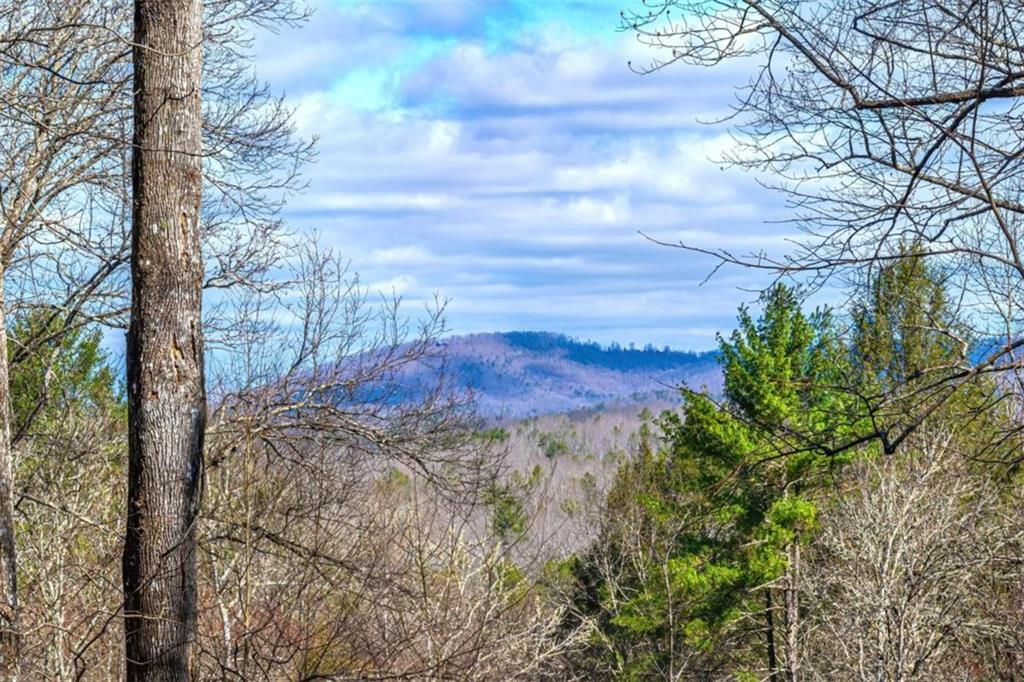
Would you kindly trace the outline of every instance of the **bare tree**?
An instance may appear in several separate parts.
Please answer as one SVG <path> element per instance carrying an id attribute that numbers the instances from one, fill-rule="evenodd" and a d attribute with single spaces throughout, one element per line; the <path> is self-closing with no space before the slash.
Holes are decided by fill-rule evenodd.
<path id="1" fill-rule="evenodd" d="M 471 424 L 460 411 L 461 399 L 431 385 L 401 385 L 404 369 L 422 363 L 442 366 L 434 342 L 441 328 L 438 317 L 410 337 L 394 315 L 363 317 L 352 300 L 323 285 L 322 260 L 286 284 L 267 276 L 282 260 L 288 236 L 276 213 L 284 194 L 298 187 L 297 165 L 309 158 L 310 147 L 293 140 L 288 112 L 248 71 L 245 25 L 300 21 L 304 14 L 289 1 L 204 2 L 203 151 L 204 196 L 200 213 L 206 290 L 242 287 L 263 297 L 255 307 L 294 305 L 287 284 L 303 286 L 302 335 L 288 336 L 299 354 L 281 365 L 281 345 L 271 347 L 244 382 L 218 394 L 212 434 L 228 487 L 220 500 L 246 489 L 251 509 L 265 509 L 264 528 L 228 515 L 211 519 L 211 555 L 236 545 L 238 528 L 259 538 L 247 557 L 278 556 L 270 571 L 247 574 L 237 587 L 270 585 L 300 566 L 297 600 L 278 603 L 301 616 L 322 596 L 346 596 L 328 576 L 374 588 L 362 591 L 356 618 L 331 622 L 285 618 L 267 620 L 309 664 L 301 670 L 373 671 L 381 676 L 537 677 L 571 641 L 556 637 L 560 619 L 481 530 L 479 519 L 468 512 L 489 472 L 487 454 L 465 444 Z M 41 146 L 48 163 L 70 173 L 72 159 L 83 161 L 46 212 L 35 214 L 6 271 L 13 292 L 11 310 L 42 307 L 54 316 L 40 337 L 20 339 L 11 361 L 35 361 L 41 352 L 58 362 L 48 343 L 94 320 L 120 322 L 124 315 L 125 210 L 129 196 L 125 182 L 133 49 L 126 30 L 128 3 L 24 3 L 40 11 L 10 32 L 4 67 L 32 83 L 50 82 L 36 91 L 11 89 L 23 106 L 40 102 L 49 108 L 17 122 L 29 133 L 52 112 L 67 112 L 66 126 L 52 136 L 75 144 Z M 23 517 L 48 532 L 28 538 L 32 640 L 26 675 L 60 679 L 106 679 L 121 674 L 108 647 L 119 618 L 106 580 L 81 581 L 109 572 L 110 514 L 94 493 L 112 485 L 108 476 L 119 471 L 116 457 L 82 446 L 92 465 L 86 469 L 56 437 L 46 443 L 28 425 L 10 437 L 28 458 L 42 452 L 67 458 L 28 469 L 34 476 L 16 491 Z M 404 500 L 400 516 L 388 517 L 384 462 L 435 492 Z M 232 342 L 233 294 L 214 294 L 204 321 L 214 341 Z M 63 561 L 93 560 L 54 550 L 57 532 L 89 538 L 97 550 L 96 563 L 70 569 Z M 268 457 L 268 475 L 241 489 L 233 466 L 244 451 L 249 464 Z M 337 563 L 364 553 L 388 557 L 387 580 L 380 582 L 368 568 Z M 313 498 L 286 485 L 281 506 L 267 505 L 267 494 L 288 480 L 319 484 Z M 361 635 L 359 666 L 340 664 L 338 644 Z M 285 651 L 277 646 L 232 651 L 247 666 L 262 653 Z M 234 585 L 207 583 L 199 593 L 224 595 L 229 605 Z M 108 105 L 93 118 L 75 117 L 104 96 Z M 419 406 L 396 400 L 411 389 L 420 400 Z M 377 319 L 384 323 L 370 340 L 363 333 Z M 415 570 L 426 567 L 431 580 L 417 582 Z M 75 423 L 72 438 L 81 438 L 87 423 Z M 288 535 L 263 534 L 277 522 Z M 318 554 L 316 540 L 337 540 Z M 97 64 L 93 75 L 70 69 Z M 32 52 L 60 45 L 64 53 Z M 174 157 L 175 148 L 150 150 Z M 346 325 L 322 323 L 336 315 Z M 296 508 L 308 515 L 294 523 Z M 214 535 L 229 527 L 232 538 Z M 166 50 L 157 57 L 182 57 Z M 45 480 L 51 472 L 62 484 Z"/>
<path id="2" fill-rule="evenodd" d="M 1020 623 L 989 607 L 1014 591 L 1020 580 L 1019 556 L 1024 529 L 1016 512 L 1017 492 L 986 470 L 971 470 L 952 430 L 928 429 L 916 434 L 911 447 L 902 457 L 868 460 L 856 464 L 834 506 L 826 507 L 821 533 L 813 545 L 809 574 L 802 579 L 810 621 L 802 662 L 813 679 L 882 680 L 995 679 L 1011 656 L 1000 654 L 983 659 L 974 652 L 982 642 L 1010 651 Z"/>
<path id="3" fill-rule="evenodd" d="M 871 435 L 891 451 L 975 375 L 1015 369 L 1021 362 L 1021 294 L 1024 289 L 1024 210 L 1019 159 L 1024 149 L 1018 129 L 1024 92 L 1024 11 L 1018 4 L 992 0 L 965 2 L 942 0 L 715 0 L 711 2 L 663 0 L 624 15 L 624 24 L 658 53 L 643 72 L 683 63 L 714 67 L 731 60 L 752 75 L 739 90 L 734 113 L 726 119 L 736 134 L 736 147 L 726 160 L 757 174 L 758 180 L 784 193 L 804 236 L 790 253 L 737 253 L 722 249 L 691 248 L 723 263 L 764 269 L 778 276 L 799 276 L 821 286 L 835 277 L 855 275 L 906 256 L 911 245 L 945 276 L 971 333 L 942 328 L 962 349 L 958 360 L 922 369 L 913 397 L 921 409 L 900 424 L 880 424 Z M 882 408 L 893 396 L 865 396 Z"/>
<path id="4" fill-rule="evenodd" d="M 134 86 L 135 92 L 132 243 L 132 310 L 127 351 L 129 412 L 128 514 L 123 567 L 127 679 L 181 681 L 193 679 L 196 618 L 196 517 L 199 507 L 206 411 L 203 366 L 202 292 L 203 264 L 201 255 L 202 129 L 201 89 L 203 25 L 201 0 L 137 0 L 135 6 Z"/>
<path id="5" fill-rule="evenodd" d="M 7 315 L 42 290 L 44 279 L 68 310 L 86 311 L 85 297 L 102 300 L 106 292 L 102 282 L 118 264 L 124 247 L 117 231 L 97 230 L 109 215 L 96 195 L 117 188 L 120 156 L 109 144 L 82 144 L 81 139 L 117 139 L 122 119 L 112 113 L 120 106 L 111 88 L 92 87 L 92 97 L 82 98 L 77 90 L 86 82 L 117 82 L 125 77 L 117 68 L 117 57 L 108 52 L 91 52 L 99 33 L 92 27 L 110 14 L 99 7 L 74 5 L 55 12 L 51 3 L 16 1 L 0 5 L 0 69 L 4 74 L 0 97 L 4 103 L 0 126 L 5 143 L 0 160 L 0 368 L 0 647 L 0 678 L 13 679 L 17 673 L 19 647 L 12 446 L 18 435 L 10 429 L 9 362 L 6 337 Z M 48 32 L 57 13 L 70 27 L 57 35 Z"/>
<path id="6" fill-rule="evenodd" d="M 120 614 L 123 600 L 119 569 L 123 543 L 124 477 L 126 458 L 126 410 L 118 390 L 118 374 L 99 347 L 100 335 L 96 328 L 62 340 L 56 353 L 62 357 L 52 364 L 48 347 L 30 362 L 13 366 L 14 424 L 21 424 L 38 409 L 33 390 L 49 391 L 51 395 L 18 445 L 17 473 L 18 485 L 20 602 L 22 606 L 22 674 L 26 679 L 43 680 L 123 679 L 124 661 Z M 18 318 L 13 337 L 36 336 L 31 324 L 48 319 L 44 310 L 29 318 Z M 51 374 L 58 389 L 46 385 Z"/>
<path id="7" fill-rule="evenodd" d="M 432 308 L 417 324 L 405 317 L 392 298 L 375 305 L 339 259 L 311 244 L 300 253 L 285 287 L 262 293 L 247 288 L 231 294 L 232 333 L 210 364 L 211 408 L 207 445 L 208 470 L 200 536 L 200 644 L 203 675 L 220 679 L 536 679 L 560 669 L 563 653 L 577 645 L 584 630 L 562 631 L 563 608 L 547 600 L 537 586 L 539 565 L 513 560 L 516 553 L 487 524 L 486 492 L 504 469 L 502 452 L 474 433 L 478 425 L 465 392 L 449 383 L 445 370 L 442 307 Z"/>
<path id="8" fill-rule="evenodd" d="M 15 675 L 18 645 L 15 534 L 18 482 L 7 472 L 32 424 L 32 417 L 12 431 L 7 416 L 9 367 L 25 361 L 53 342 L 95 321 L 121 326 L 126 323 L 129 204 L 128 160 L 131 148 L 132 76 L 131 3 L 84 0 L 67 4 L 36 0 L 9 0 L 0 4 L 1 129 L 6 144 L 0 154 L 0 288 L 0 337 L 5 334 L 7 316 L 32 308 L 46 308 L 53 321 L 38 338 L 20 338 L 7 358 L 8 343 L 0 338 L 0 501 L 0 645 L 0 677 Z M 203 134 L 206 141 L 204 182 L 209 190 L 202 211 L 203 256 L 209 264 L 205 287 L 257 286 L 280 255 L 284 229 L 277 215 L 284 196 L 301 184 L 296 171 L 312 150 L 307 143 L 294 140 L 289 112 L 250 71 L 248 25 L 267 27 L 301 21 L 308 12 L 290 0 L 208 1 L 204 3 L 206 72 Z"/>
<path id="9" fill-rule="evenodd" d="M 578 645 L 586 628 L 563 629 L 564 607 L 550 599 L 541 581 L 544 560 L 561 550 L 556 544 L 528 552 L 492 531 L 484 493 L 504 468 L 503 453 L 475 433 L 477 423 L 464 395 L 445 379 L 440 310 L 431 310 L 417 324 L 400 314 L 393 299 L 375 304 L 336 259 L 312 246 L 301 251 L 294 270 L 268 289 L 231 289 L 232 334 L 209 357 L 210 415 L 207 425 L 204 500 L 197 523 L 197 665 L 202 679 L 240 680 L 405 678 L 488 679 L 569 679 L 564 654 Z M 111 386 L 100 404 L 56 392 L 19 445 L 21 556 L 24 638 L 23 674 L 30 679 L 69 681 L 123 679 L 121 589 L 116 578 L 122 538 L 121 495 L 125 461 L 123 409 Z M 48 352 L 19 367 L 14 386 L 46 389 Z M 65 375 L 79 377 L 65 354 L 57 364 L 57 386 L 68 387 Z M 16 401 L 18 425 L 36 401 L 30 396 Z M 16 337 L 37 335 L 18 324 Z"/>

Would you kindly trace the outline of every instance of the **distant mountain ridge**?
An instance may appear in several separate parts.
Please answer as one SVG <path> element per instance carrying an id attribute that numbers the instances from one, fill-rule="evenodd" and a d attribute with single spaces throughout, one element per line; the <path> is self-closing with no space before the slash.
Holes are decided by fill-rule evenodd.
<path id="1" fill-rule="evenodd" d="M 676 389 L 683 384 L 694 389 L 707 388 L 714 392 L 720 391 L 722 381 L 715 352 L 696 352 L 617 345 L 605 346 L 550 332 L 515 331 L 450 337 L 442 341 L 448 378 L 457 386 L 469 388 L 473 392 L 481 415 L 489 417 L 520 418 L 595 408 L 675 400 Z"/>

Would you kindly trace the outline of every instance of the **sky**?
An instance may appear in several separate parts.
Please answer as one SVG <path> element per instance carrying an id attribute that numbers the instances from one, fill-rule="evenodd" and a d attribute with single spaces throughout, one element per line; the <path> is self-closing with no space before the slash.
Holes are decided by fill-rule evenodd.
<path id="1" fill-rule="evenodd" d="M 726 127 L 704 124 L 726 113 L 747 76 L 742 65 L 712 70 L 680 65 L 641 77 L 627 63 L 645 64 L 658 55 L 619 28 L 619 11 L 640 8 L 639 0 L 586 2 L 430 0 L 362 3 L 336 0 L 312 2 L 313 18 L 303 26 L 258 38 L 256 71 L 293 105 L 299 135 L 319 137 L 319 159 L 306 170 L 309 190 L 291 200 L 285 217 L 297 229 L 318 232 L 322 243 L 345 256 L 370 290 L 399 293 L 412 307 L 437 295 L 448 300 L 447 319 L 453 333 L 523 330 L 554 331 L 596 341 L 706 349 L 715 346 L 714 334 L 732 329 L 737 306 L 757 297 L 750 290 L 762 283 L 750 272 L 724 270 L 702 285 L 714 265 L 709 259 L 656 244 L 647 238 L 741 251 L 780 250 L 792 235 L 781 200 L 738 169 L 723 169 L 716 159 L 733 144 Z"/>

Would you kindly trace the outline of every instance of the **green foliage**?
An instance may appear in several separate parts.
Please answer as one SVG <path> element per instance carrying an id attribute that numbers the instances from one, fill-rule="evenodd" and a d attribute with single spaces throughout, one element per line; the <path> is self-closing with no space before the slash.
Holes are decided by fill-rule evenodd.
<path id="1" fill-rule="evenodd" d="M 377 480 L 377 486 L 383 493 L 395 495 L 402 494 L 410 490 L 412 481 L 409 475 L 405 472 L 393 466 L 387 468 Z"/>
<path id="2" fill-rule="evenodd" d="M 538 436 L 538 444 L 546 457 L 552 459 L 568 454 L 570 450 L 569 445 L 566 439 L 563 435 L 552 432 L 541 432 Z"/>
<path id="3" fill-rule="evenodd" d="M 580 503 L 576 500 L 571 498 L 567 498 L 562 500 L 559 506 L 562 512 L 571 518 L 577 515 L 580 510 Z"/>
<path id="4" fill-rule="evenodd" d="M 9 329 L 8 354 L 12 360 L 10 377 L 12 432 L 18 435 L 33 427 L 41 431 L 49 430 L 52 424 L 76 415 L 85 416 L 114 413 L 126 418 L 126 403 L 106 354 L 101 347 L 102 334 L 99 330 L 76 327 L 64 329 L 64 319 L 47 309 L 38 309 L 15 319 Z"/>
<path id="5" fill-rule="evenodd" d="M 1013 451 L 1015 439 L 1000 438 L 1017 426 L 1008 422 L 1007 412 L 992 409 L 1004 393 L 990 375 L 976 375 L 963 380 L 955 376 L 970 364 L 969 351 L 978 341 L 960 321 L 949 299 L 940 273 L 927 262 L 918 246 L 910 246 L 902 257 L 880 268 L 864 285 L 861 299 L 854 305 L 851 362 L 854 385 L 871 417 L 872 426 L 880 432 L 888 451 L 895 452 L 903 441 L 900 436 L 930 424 L 956 423 L 960 447 L 971 450 L 980 459 L 1017 461 L 1020 457 Z"/>
<path id="6" fill-rule="evenodd" d="M 684 392 L 682 410 L 665 413 L 652 422 L 648 413 L 634 439 L 636 454 L 620 468 L 607 497 L 604 527 L 597 544 L 571 563 L 577 610 L 594 618 L 599 626 L 592 651 L 594 667 L 621 679 L 660 679 L 686 661 L 695 678 L 724 667 L 751 677 L 765 662 L 764 636 L 743 625 L 765 614 L 765 589 L 786 573 L 797 546 L 813 541 L 823 515 L 833 512 L 828 503 L 832 482 L 849 460 L 895 451 L 892 434 L 956 418 L 958 438 L 991 451 L 1019 441 L 998 436 L 1007 432 L 993 397 L 1000 393 L 991 381 L 979 378 L 950 387 L 949 379 L 962 365 L 972 340 L 958 323 L 938 274 L 913 249 L 873 274 L 851 311 L 850 333 L 844 337 L 828 309 L 804 314 L 795 291 L 779 284 L 763 294 L 760 318 L 741 307 L 736 330 L 719 342 L 724 388 L 721 401 L 702 393 Z"/>
<path id="7" fill-rule="evenodd" d="M 530 582 L 519 567 L 513 562 L 507 559 L 501 559 L 492 567 L 495 573 L 494 580 L 496 591 L 510 602 L 514 603 L 526 597 L 532 586 Z"/>
<path id="8" fill-rule="evenodd" d="M 8 354 L 12 361 L 10 369 L 12 431 L 15 438 L 15 480 L 20 501 L 17 521 L 19 597 L 27 603 L 48 604 L 55 598 L 50 586 L 65 585 L 75 604 L 108 604 L 110 582 L 102 577 L 120 551 L 117 529 L 123 529 L 126 405 L 115 378 L 115 372 L 102 349 L 100 331 L 86 328 L 64 329 L 63 321 L 49 310 L 39 309 L 13 319 L 8 330 Z"/>
<path id="9" fill-rule="evenodd" d="M 544 472 L 537 465 L 526 475 L 517 471 L 512 473 L 506 481 L 493 483 L 485 492 L 484 502 L 490 509 L 490 524 L 492 532 L 503 542 L 510 543 L 522 537 L 527 532 L 529 521 L 528 498 L 540 483 Z"/>
<path id="10" fill-rule="evenodd" d="M 510 436 L 509 432 L 503 427 L 493 427 L 478 432 L 474 434 L 477 440 L 489 444 L 494 444 L 507 442 Z"/>
<path id="11" fill-rule="evenodd" d="M 830 444 L 846 436 L 856 426 L 855 407 L 849 395 L 835 388 L 848 368 L 848 353 L 827 310 L 806 317 L 793 290 L 778 285 L 764 295 L 762 316 L 755 320 L 746 308 L 740 310 L 737 330 L 719 344 L 724 380 L 724 402 L 718 403 L 706 394 L 686 392 L 682 411 L 665 413 L 656 422 L 658 438 L 646 422 L 640 430 L 636 457 L 620 469 L 608 497 L 608 524 L 602 541 L 615 566 L 611 576 L 587 555 L 575 565 L 580 609 L 599 618 L 601 639 L 620 676 L 656 679 L 669 665 L 669 658 L 712 656 L 715 643 L 732 630 L 743 617 L 762 609 L 759 590 L 787 570 L 787 548 L 812 537 L 819 513 L 811 495 L 816 482 L 838 462 L 828 454 Z"/>
<path id="12" fill-rule="evenodd" d="M 881 268 L 866 285 L 864 295 L 853 309 L 854 335 L 854 363 L 862 386 L 882 391 L 904 387 L 920 379 L 927 373 L 942 372 L 948 374 L 950 360 L 959 359 L 964 349 L 958 339 L 970 340 L 966 335 L 966 330 L 956 323 L 943 285 L 936 272 L 930 269 L 917 246 L 906 249 L 906 255 Z"/>

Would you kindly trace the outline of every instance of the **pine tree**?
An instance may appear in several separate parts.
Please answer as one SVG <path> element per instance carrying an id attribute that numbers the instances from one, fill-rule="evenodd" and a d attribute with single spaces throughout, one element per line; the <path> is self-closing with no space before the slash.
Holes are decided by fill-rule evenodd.
<path id="1" fill-rule="evenodd" d="M 817 509 L 811 493 L 839 461 L 822 444 L 847 436 L 854 408 L 848 395 L 835 388 L 848 371 L 846 350 L 827 311 L 804 316 L 795 291 L 780 285 L 765 293 L 761 318 L 755 321 L 747 309 L 740 309 L 739 328 L 727 339 L 720 339 L 720 359 L 724 376 L 724 398 L 719 403 L 704 393 L 686 392 L 682 411 L 663 414 L 659 421 L 663 448 L 646 452 L 621 470 L 611 493 L 610 519 L 629 518 L 628 526 L 613 521 L 604 540 L 614 549 L 629 551 L 642 544 L 640 556 L 619 557 L 614 575 L 596 575 L 585 559 L 577 566 L 584 583 L 589 583 L 589 606 L 597 605 L 623 677 L 648 679 L 678 675 L 684 664 L 708 671 L 719 663 L 715 645 L 730 639 L 734 660 L 781 675 L 782 665 L 776 652 L 776 592 L 782 591 L 785 666 L 793 668 L 799 603 L 787 572 L 797 564 L 800 546 L 815 528 Z M 750 615 L 762 619 L 762 645 L 739 625 Z"/>

